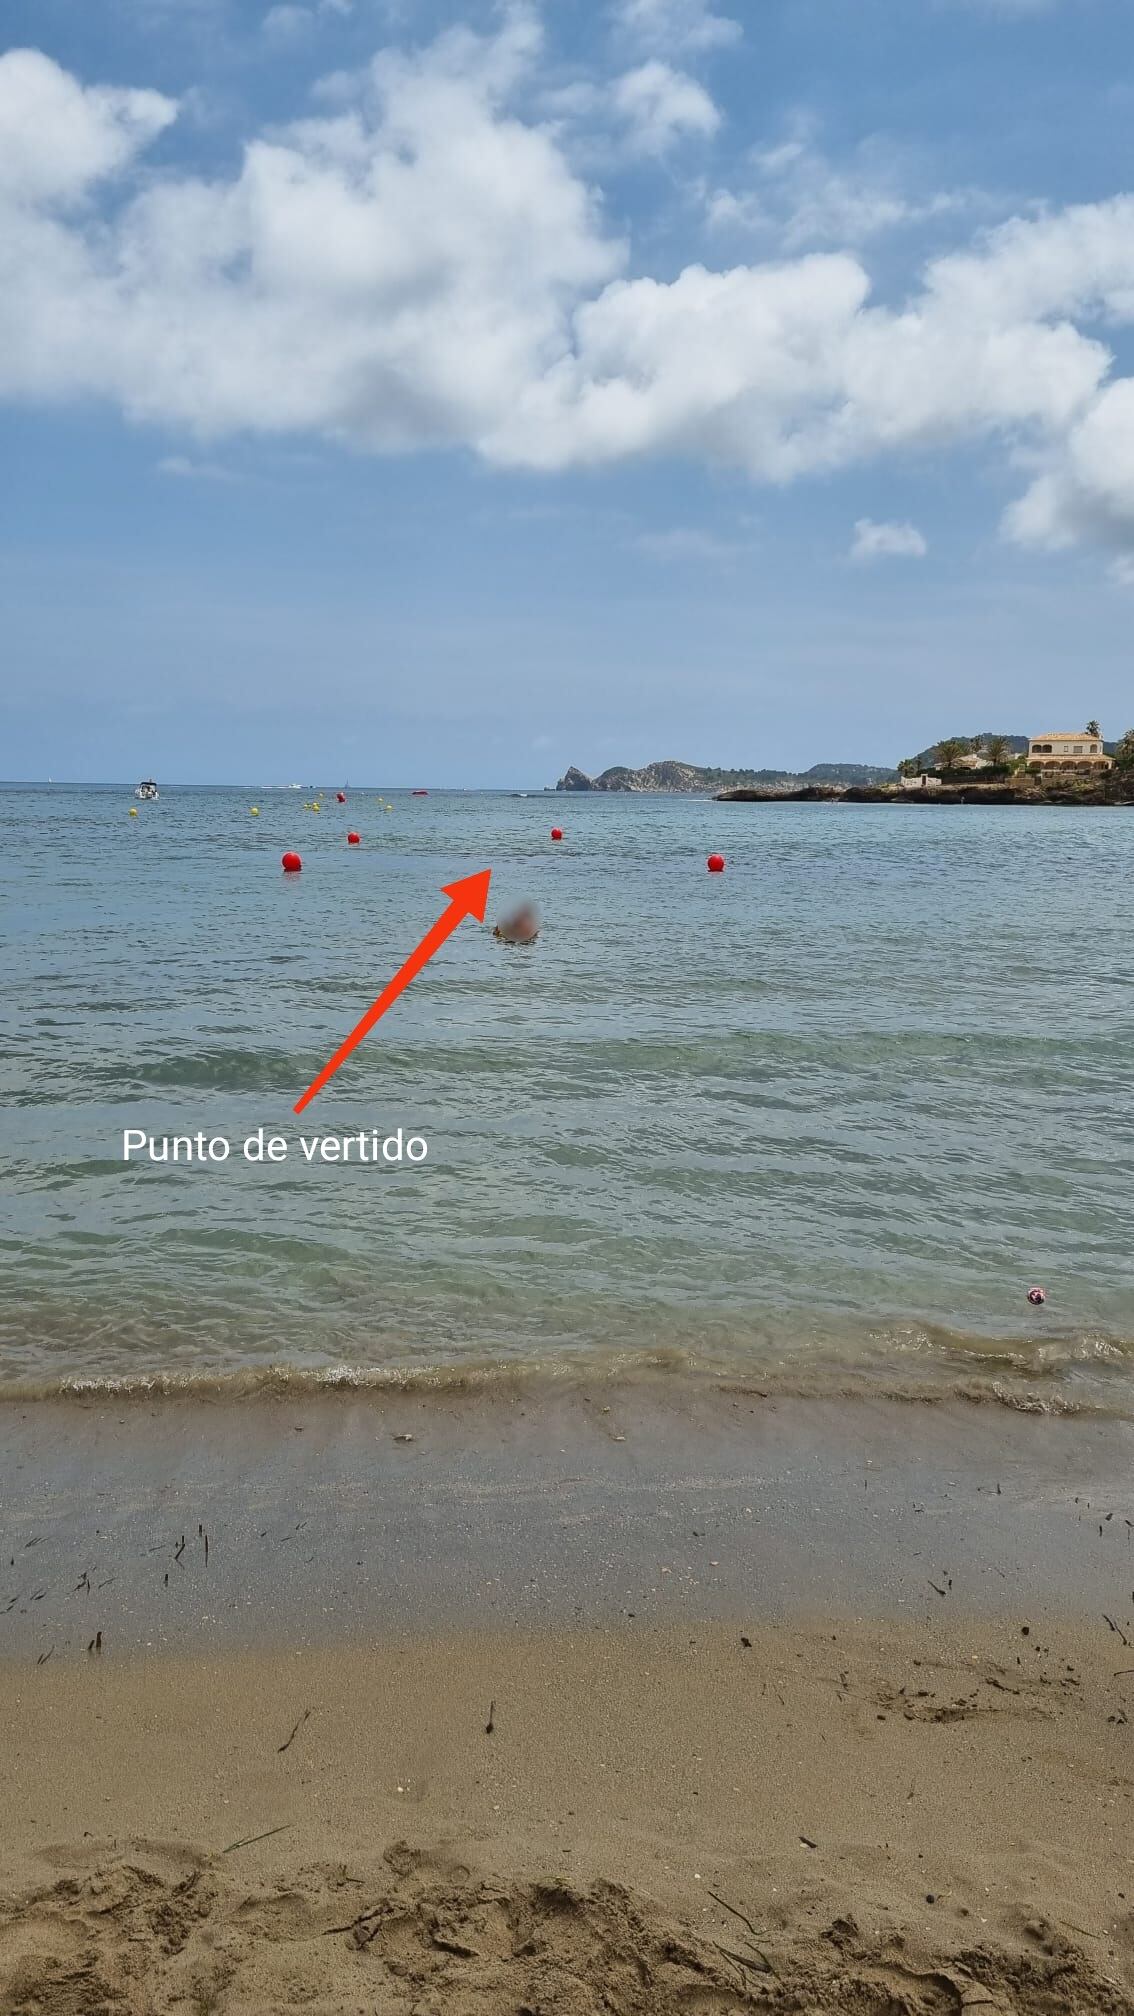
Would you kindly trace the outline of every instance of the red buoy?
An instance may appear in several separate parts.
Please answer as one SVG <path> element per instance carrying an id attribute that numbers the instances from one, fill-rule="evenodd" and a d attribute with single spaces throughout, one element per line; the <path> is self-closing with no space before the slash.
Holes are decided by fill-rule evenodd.
<path id="1" fill-rule="evenodd" d="M 302 862 L 299 854 L 289 850 L 282 855 L 282 867 L 285 873 L 299 872 L 302 867 Z"/>
<path id="2" fill-rule="evenodd" d="M 553 827 L 550 832 L 550 837 L 553 842 L 558 842 L 563 840 L 563 831 L 558 827 Z"/>
<path id="3" fill-rule="evenodd" d="M 346 794 L 341 791 L 336 793 L 337 800 L 340 804 L 346 802 Z"/>
<path id="4" fill-rule="evenodd" d="M 1046 1292 L 1042 1287 L 1034 1286 L 1029 1289 L 1027 1295 L 1028 1302 L 1035 1306 L 1041 1306 L 1047 1301 Z"/>
<path id="5" fill-rule="evenodd" d="M 347 834 L 348 845 L 355 846 L 360 844 L 360 835 L 356 832 L 352 831 Z"/>
<path id="6" fill-rule="evenodd" d="M 725 857 L 718 852 L 708 855 L 707 862 L 708 871 L 712 873 L 719 873 L 725 870 Z"/>

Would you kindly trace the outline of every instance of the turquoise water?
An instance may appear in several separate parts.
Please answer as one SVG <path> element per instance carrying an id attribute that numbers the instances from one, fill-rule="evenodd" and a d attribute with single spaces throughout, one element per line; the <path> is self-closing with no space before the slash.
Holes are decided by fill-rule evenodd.
<path id="1" fill-rule="evenodd" d="M 296 1375 L 696 1361 L 774 1385 L 989 1392 L 1040 1405 L 1134 1402 L 1134 1292 L 1130 1216 L 1134 1097 L 1134 811 L 719 805 L 691 799 L 387 793 L 353 788 L 348 805 L 303 812 L 303 793 L 169 790 L 131 820 L 129 791 L 42 789 L 0 791 L 4 900 L 0 1390 L 23 1391 L 71 1380 L 209 1379 L 287 1366 Z M 545 923 L 535 948 L 509 948 L 468 920 L 300 1121 L 292 1104 L 444 905 L 439 885 L 486 866 L 493 870 L 489 924 L 516 899 L 533 899 Z M 401 1127 L 429 1142 L 421 1168 L 303 1163 L 298 1136 Z M 230 1137 L 237 1153 L 221 1167 L 121 1162 L 123 1129 Z M 247 1165 L 238 1144 L 261 1125 L 293 1142 L 285 1165 Z M 280 874 L 287 846 L 303 852 L 302 876 Z M 704 858 L 719 846 L 728 871 L 709 877 Z M 1044 1310 L 1026 1304 L 1033 1281 L 1049 1291 Z"/>

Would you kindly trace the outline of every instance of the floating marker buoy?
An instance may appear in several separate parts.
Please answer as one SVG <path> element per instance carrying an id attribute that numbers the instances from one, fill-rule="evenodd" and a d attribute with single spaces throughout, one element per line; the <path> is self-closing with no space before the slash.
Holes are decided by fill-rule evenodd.
<path id="1" fill-rule="evenodd" d="M 129 811 L 129 816 L 134 817 L 139 817 L 137 808 L 132 807 Z"/>
<path id="2" fill-rule="evenodd" d="M 303 866 L 299 853 L 288 851 L 281 858 L 281 864 L 285 873 L 299 872 Z"/>
<path id="3" fill-rule="evenodd" d="M 347 802 L 345 793 L 340 791 L 336 793 L 337 800 L 340 804 Z"/>
<path id="4" fill-rule="evenodd" d="M 250 810 L 250 816 L 259 816 L 259 810 L 258 806 L 253 806 Z"/>
<path id="5" fill-rule="evenodd" d="M 1036 1306 L 1043 1305 L 1047 1300 L 1046 1290 L 1038 1286 L 1034 1286 L 1027 1291 L 1027 1299 L 1029 1303 Z"/>
<path id="6" fill-rule="evenodd" d="M 563 838 L 563 831 L 558 827 L 553 827 L 550 832 L 550 837 L 553 842 L 560 842 Z"/>
<path id="7" fill-rule="evenodd" d="M 726 865 L 724 856 L 718 853 L 708 855 L 707 862 L 708 871 L 712 873 L 720 873 L 724 871 Z"/>
<path id="8" fill-rule="evenodd" d="M 360 835 L 356 832 L 352 831 L 347 834 L 348 845 L 355 846 L 360 845 Z"/>

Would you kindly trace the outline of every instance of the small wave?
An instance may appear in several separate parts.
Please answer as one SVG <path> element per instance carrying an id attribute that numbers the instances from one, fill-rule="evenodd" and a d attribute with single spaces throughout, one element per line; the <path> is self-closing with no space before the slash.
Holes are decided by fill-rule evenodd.
<path id="1" fill-rule="evenodd" d="M 452 1362 L 420 1366 L 341 1365 L 313 1367 L 280 1363 L 236 1368 L 19 1379 L 0 1388 L 0 1407 L 41 1402 L 200 1402 L 218 1404 L 279 1400 L 361 1400 L 380 1404 L 395 1397 L 484 1400 L 584 1395 L 588 1389 L 621 1390 L 630 1398 L 636 1389 L 664 1385 L 668 1397 L 695 1401 L 707 1392 L 767 1400 L 873 1403 L 994 1405 L 1033 1415 L 1134 1419 L 1134 1393 L 1076 1392 L 1057 1382 L 1058 1366 L 1032 1366 L 1029 1377 L 1018 1357 L 979 1339 L 989 1369 L 937 1363 L 923 1373 L 878 1364 L 751 1367 L 728 1366 L 675 1349 L 548 1360 Z M 1134 1356 L 1134 1346 L 1126 1342 L 1123 1353 Z"/>

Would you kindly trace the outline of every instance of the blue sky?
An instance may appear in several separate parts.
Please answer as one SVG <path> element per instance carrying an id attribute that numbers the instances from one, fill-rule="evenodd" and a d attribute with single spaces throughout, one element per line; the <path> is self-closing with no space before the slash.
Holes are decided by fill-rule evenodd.
<path id="1" fill-rule="evenodd" d="M 664 757 L 753 766 L 897 758 L 952 729 L 1033 732 L 1098 715 L 1109 735 L 1129 727 L 1129 641 L 1134 605 L 1134 199 L 1127 195 L 1134 71 L 1126 0 L 763 0 L 611 0 L 609 5 L 492 8 L 322 0 L 268 7 L 245 0 L 9 0 L 0 70 L 0 636 L 5 664 L 0 775 L 254 782 L 313 775 L 494 785 L 552 782 L 563 768 Z"/>

